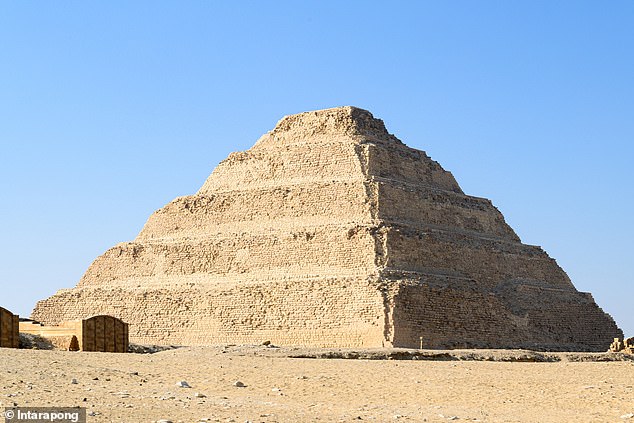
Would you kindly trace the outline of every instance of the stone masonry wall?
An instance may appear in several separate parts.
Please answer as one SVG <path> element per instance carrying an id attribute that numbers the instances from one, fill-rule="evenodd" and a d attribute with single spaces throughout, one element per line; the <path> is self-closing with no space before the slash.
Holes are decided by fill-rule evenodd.
<path id="1" fill-rule="evenodd" d="M 366 202 L 366 185 L 359 181 L 348 180 L 325 183 L 290 185 L 273 188 L 226 192 L 215 194 L 180 197 L 152 214 L 137 239 L 141 241 L 164 238 L 191 237 L 209 236 L 213 234 L 250 232 L 251 233 L 264 233 L 284 226 L 291 228 L 306 226 L 322 226 L 328 223 L 339 224 L 347 222 L 369 222 L 370 218 L 369 206 Z"/>
<path id="2" fill-rule="evenodd" d="M 260 343 L 266 340 L 278 345 L 300 345 L 342 347 L 367 346 L 383 346 L 384 317 L 380 292 L 371 281 L 355 278 L 337 278 L 278 281 L 262 283 L 233 283 L 214 289 L 199 287 L 175 287 L 160 289 L 100 288 L 85 288 L 62 291 L 55 296 L 39 302 L 33 317 L 51 324 L 77 316 L 108 312 L 125 321 L 144 323 L 130 324 L 129 333 L 131 342 L 188 345 L 201 345 L 231 343 Z"/>
<path id="3" fill-rule="evenodd" d="M 400 185 L 393 182 L 389 183 L 380 182 L 378 186 L 379 205 L 378 212 L 381 219 L 386 222 L 419 225 L 453 231 L 462 230 L 476 233 L 480 236 L 496 237 L 519 242 L 519 238 L 506 223 L 502 215 L 488 200 L 422 186 L 406 185 Z"/>
<path id="4" fill-rule="evenodd" d="M 277 231 L 269 234 L 253 234 L 247 233 L 182 240 L 178 242 L 163 240 L 151 242 L 135 242 L 120 244 L 112 248 L 95 260 L 81 279 L 79 286 L 106 286 L 113 283 L 142 284 L 164 283 L 167 277 L 171 283 L 178 283 L 180 277 L 197 274 L 205 275 L 209 278 L 220 276 L 248 280 L 284 278 L 309 275 L 369 275 L 374 269 L 374 238 L 370 232 L 357 230 L 359 225 L 303 227 Z"/>
<path id="5" fill-rule="evenodd" d="M 397 181 L 406 185 L 425 186 L 451 192 L 462 194 L 462 190 L 451 173 L 445 170 L 436 162 L 430 159 L 424 152 L 410 148 L 400 143 L 381 144 L 368 143 L 367 150 L 367 172 L 374 180 Z"/>
<path id="6" fill-rule="evenodd" d="M 310 143 L 286 146 L 273 145 L 269 148 L 253 149 L 242 152 L 231 153 L 229 157 L 222 161 L 199 190 L 198 194 L 206 195 L 243 190 L 277 188 L 299 184 L 326 183 L 339 180 L 362 180 L 362 169 L 357 153 L 357 147 L 349 142 L 330 140 L 323 144 Z"/>
<path id="7" fill-rule="evenodd" d="M 553 288 L 575 290 L 567 275 L 541 248 L 518 243 L 476 236 L 472 234 L 404 226 L 393 226 L 387 233 L 387 248 L 390 259 L 387 264 L 388 268 L 436 274 L 436 270 L 476 280 L 482 288 L 493 289 L 500 283 L 513 278 L 525 278 L 543 281 Z"/>
<path id="8" fill-rule="evenodd" d="M 607 317 L 588 294 L 567 290 L 558 290 L 523 284 L 517 284 L 512 297 L 504 297 L 492 292 L 483 292 L 473 287 L 459 289 L 446 283 L 434 284 L 434 278 L 427 278 L 432 283 L 427 283 L 420 279 L 401 281 L 394 299 L 394 346 L 417 348 L 422 335 L 424 348 L 489 348 L 493 345 L 497 348 L 521 348 L 555 350 L 605 351 L 604 335 L 621 333 L 612 319 Z M 516 308 L 517 304 L 523 304 L 521 309 Z"/>

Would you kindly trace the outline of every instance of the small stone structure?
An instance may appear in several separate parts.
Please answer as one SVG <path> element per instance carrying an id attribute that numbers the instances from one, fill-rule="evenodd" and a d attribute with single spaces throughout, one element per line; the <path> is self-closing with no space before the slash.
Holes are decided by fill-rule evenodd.
<path id="1" fill-rule="evenodd" d="M 4 308 L 0 307 L 0 347 L 11 348 L 19 348 L 19 316 L 12 313 Z"/>
<path id="2" fill-rule="evenodd" d="M 270 341 L 275 344 L 326 347 L 420 347 L 422 337 L 423 348 L 534 348 L 556 350 L 606 351 L 612 337 L 623 336 L 613 319 L 596 304 L 591 294 L 578 291 L 562 268 L 541 247 L 524 244 L 490 200 L 465 194 L 453 176 L 423 152 L 407 146 L 387 131 L 382 121 L 366 111 L 351 106 L 286 116 L 247 151 L 233 153 L 219 164 L 196 194 L 178 198 L 152 214 L 135 240 L 116 245 L 95 260 L 74 289 L 64 289 L 38 303 L 31 317 L 49 325 L 95 313 L 116 314 L 131 324 L 131 341 L 143 344 L 197 345 Z"/>
<path id="3" fill-rule="evenodd" d="M 56 348 L 75 351 L 127 352 L 129 343 L 128 324 L 117 318 L 105 315 L 99 315 L 88 318 L 62 322 L 58 325 L 52 326 L 45 326 L 36 322 L 20 322 L 20 332 L 41 336 L 49 340 Z"/>
<path id="4" fill-rule="evenodd" d="M 621 338 L 614 338 L 614 340 L 610 346 L 609 351 L 612 352 L 620 352 L 628 354 L 634 354 L 634 337 L 621 340 Z"/>

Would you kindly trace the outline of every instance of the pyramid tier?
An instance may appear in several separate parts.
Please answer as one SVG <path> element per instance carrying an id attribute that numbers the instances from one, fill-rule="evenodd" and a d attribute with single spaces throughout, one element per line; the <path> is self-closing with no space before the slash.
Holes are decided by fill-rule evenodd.
<path id="1" fill-rule="evenodd" d="M 350 136 L 327 139 L 320 143 L 299 139 L 289 143 L 270 143 L 263 146 L 256 146 L 244 152 L 233 153 L 218 165 L 197 194 L 214 194 L 219 192 L 294 185 L 300 183 L 314 183 L 353 179 L 358 181 L 371 179 L 375 177 L 461 193 L 462 191 L 451 173 L 446 171 L 436 162 L 432 160 L 423 152 L 409 148 L 398 142 L 386 143 L 360 135 L 355 137 Z M 391 137 L 386 132 L 384 137 Z"/>
<path id="2" fill-rule="evenodd" d="M 248 232 L 256 233 L 285 229 L 289 232 L 301 227 L 331 224 L 344 224 L 348 222 L 368 223 L 372 221 L 371 210 L 367 195 L 367 185 L 360 181 L 347 180 L 327 183 L 311 183 L 245 190 L 228 191 L 207 195 L 200 194 L 176 199 L 152 215 L 136 240 L 141 242 L 164 238 L 210 237 L 218 234 Z"/>
<path id="3" fill-rule="evenodd" d="M 243 282 L 238 279 L 216 286 L 186 283 L 176 286 L 144 286 L 135 288 L 128 285 L 108 287 L 86 287 L 60 291 L 54 296 L 40 302 L 32 317 L 38 320 L 65 321 L 80 315 L 107 313 L 115 314 L 127 322 L 131 322 L 129 336 L 137 343 L 146 344 L 191 345 L 261 343 L 267 340 L 277 345 L 319 345 L 335 347 L 375 346 L 382 343 L 384 327 L 383 300 L 375 285 L 362 278 L 326 278 L 280 279 L 263 282 Z"/>
<path id="4" fill-rule="evenodd" d="M 375 238 L 372 233 L 372 228 L 355 225 L 325 225 L 309 227 L 298 227 L 291 231 L 270 231 L 218 234 L 208 237 L 154 240 L 150 242 L 130 242 L 117 245 L 95 260 L 84 275 L 78 287 L 126 285 L 136 286 L 173 285 L 193 281 L 204 284 L 238 277 L 242 280 L 283 279 L 294 277 L 337 275 L 344 276 L 355 275 L 366 276 L 375 272 Z"/>
<path id="5" fill-rule="evenodd" d="M 519 243 L 519 238 L 512 229 L 508 226 L 499 210 L 493 206 L 489 200 L 448 191 L 435 189 L 424 185 L 411 185 L 390 180 L 386 181 L 375 178 L 378 201 L 377 216 L 383 223 L 410 224 L 416 226 L 436 227 L 440 229 L 468 232 L 487 237 L 503 239 Z"/>
<path id="6" fill-rule="evenodd" d="M 302 345 L 328 347 L 373 347 L 390 346 L 418 348 L 422 339 L 424 348 L 518 348 L 597 351 L 604 350 L 603 334 L 618 331 L 615 324 L 594 302 L 591 296 L 571 290 L 558 290 L 523 281 L 510 282 L 495 294 L 479 289 L 477 281 L 451 276 L 418 274 L 414 272 L 387 272 L 380 278 L 312 278 L 246 282 L 238 279 L 213 286 L 188 284 L 132 288 L 128 285 L 105 288 L 87 287 L 61 291 L 51 298 L 41 301 L 33 317 L 37 319 L 43 314 L 53 321 L 69 320 L 79 315 L 114 313 L 125 321 L 145 323 L 130 325 L 130 338 L 141 344 L 196 345 L 221 344 L 258 344 L 267 340 L 276 345 Z"/>
<path id="7" fill-rule="evenodd" d="M 475 280 L 482 289 L 494 289 L 500 284 L 512 279 L 523 279 L 540 281 L 553 288 L 576 291 L 565 272 L 541 248 L 504 240 L 488 238 L 460 231 L 449 231 L 432 228 L 405 226 L 390 226 L 384 233 L 384 243 L 388 259 L 384 266 L 389 270 L 411 271 L 435 274 L 450 274 Z"/>
<path id="8" fill-rule="evenodd" d="M 148 241 L 153 239 L 206 236 L 228 232 L 251 231 L 255 232 L 320 224 L 348 222 L 367 224 L 381 222 L 408 223 L 424 222 L 424 225 L 475 232 L 485 236 L 502 238 L 519 242 L 518 238 L 489 200 L 421 186 L 404 185 L 389 181 L 363 182 L 348 180 L 326 183 L 308 183 L 250 190 L 225 192 L 209 195 L 197 195 L 178 198 L 156 212 L 151 216 L 136 241 Z"/>
<path id="9" fill-rule="evenodd" d="M 306 148 L 302 146 L 280 147 L 263 150 L 248 150 L 243 152 L 231 153 L 227 159 L 223 160 L 213 172 L 198 192 L 198 194 L 215 194 L 239 190 L 258 189 L 276 187 L 283 185 L 291 186 L 297 184 L 326 183 L 331 181 L 344 180 L 363 180 L 363 172 L 357 151 L 357 147 L 349 142 L 345 143 L 328 143 L 327 148 L 317 148 L 313 145 Z"/>

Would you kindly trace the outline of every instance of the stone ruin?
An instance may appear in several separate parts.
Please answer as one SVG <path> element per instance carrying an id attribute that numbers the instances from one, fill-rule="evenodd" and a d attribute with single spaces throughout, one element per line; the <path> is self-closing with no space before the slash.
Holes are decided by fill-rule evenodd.
<path id="1" fill-rule="evenodd" d="M 634 354 L 634 337 L 630 337 L 632 338 L 627 338 L 622 340 L 621 338 L 614 338 L 614 340 L 610 346 L 608 352 L 619 352 L 629 354 Z"/>
<path id="2" fill-rule="evenodd" d="M 117 318 L 106 315 L 98 315 L 87 318 L 61 322 L 52 326 L 47 326 L 35 321 L 25 321 L 19 323 L 19 333 L 41 337 L 49 343 L 55 349 L 73 351 L 110 352 L 127 353 L 129 346 L 128 324 Z"/>
<path id="3" fill-rule="evenodd" d="M 345 347 L 506 348 L 605 351 L 611 338 L 623 336 L 613 319 L 596 305 L 591 294 L 577 291 L 564 271 L 541 247 L 523 244 L 490 200 L 465 194 L 452 175 L 423 152 L 407 147 L 368 112 L 351 106 L 286 116 L 248 151 L 233 153 L 219 164 L 196 194 L 178 198 L 152 214 L 135 240 L 114 246 L 94 261 L 74 289 L 63 289 L 37 304 L 31 318 L 50 324 L 104 312 L 130 323 L 130 340 L 138 343 L 187 345 L 257 343 L 267 340 L 279 345 Z"/>

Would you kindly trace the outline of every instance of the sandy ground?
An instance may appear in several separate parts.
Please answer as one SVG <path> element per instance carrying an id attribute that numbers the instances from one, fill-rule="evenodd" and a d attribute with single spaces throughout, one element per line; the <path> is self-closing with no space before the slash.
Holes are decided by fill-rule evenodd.
<path id="1" fill-rule="evenodd" d="M 634 422 L 634 378 L 634 361 L 541 363 L 523 362 L 331 359 L 290 358 L 287 352 L 264 347 L 193 347 L 165 351 L 153 354 L 122 354 L 0 349 L 0 406 L 82 406 L 88 409 L 88 422 L 151 422 L 166 419 L 176 422 L 337 422 L 341 421 L 412 422 L 482 421 L 487 422 Z M 192 388 L 179 388 L 176 383 L 185 380 Z M 244 382 L 245 387 L 233 386 L 236 381 Z"/>

